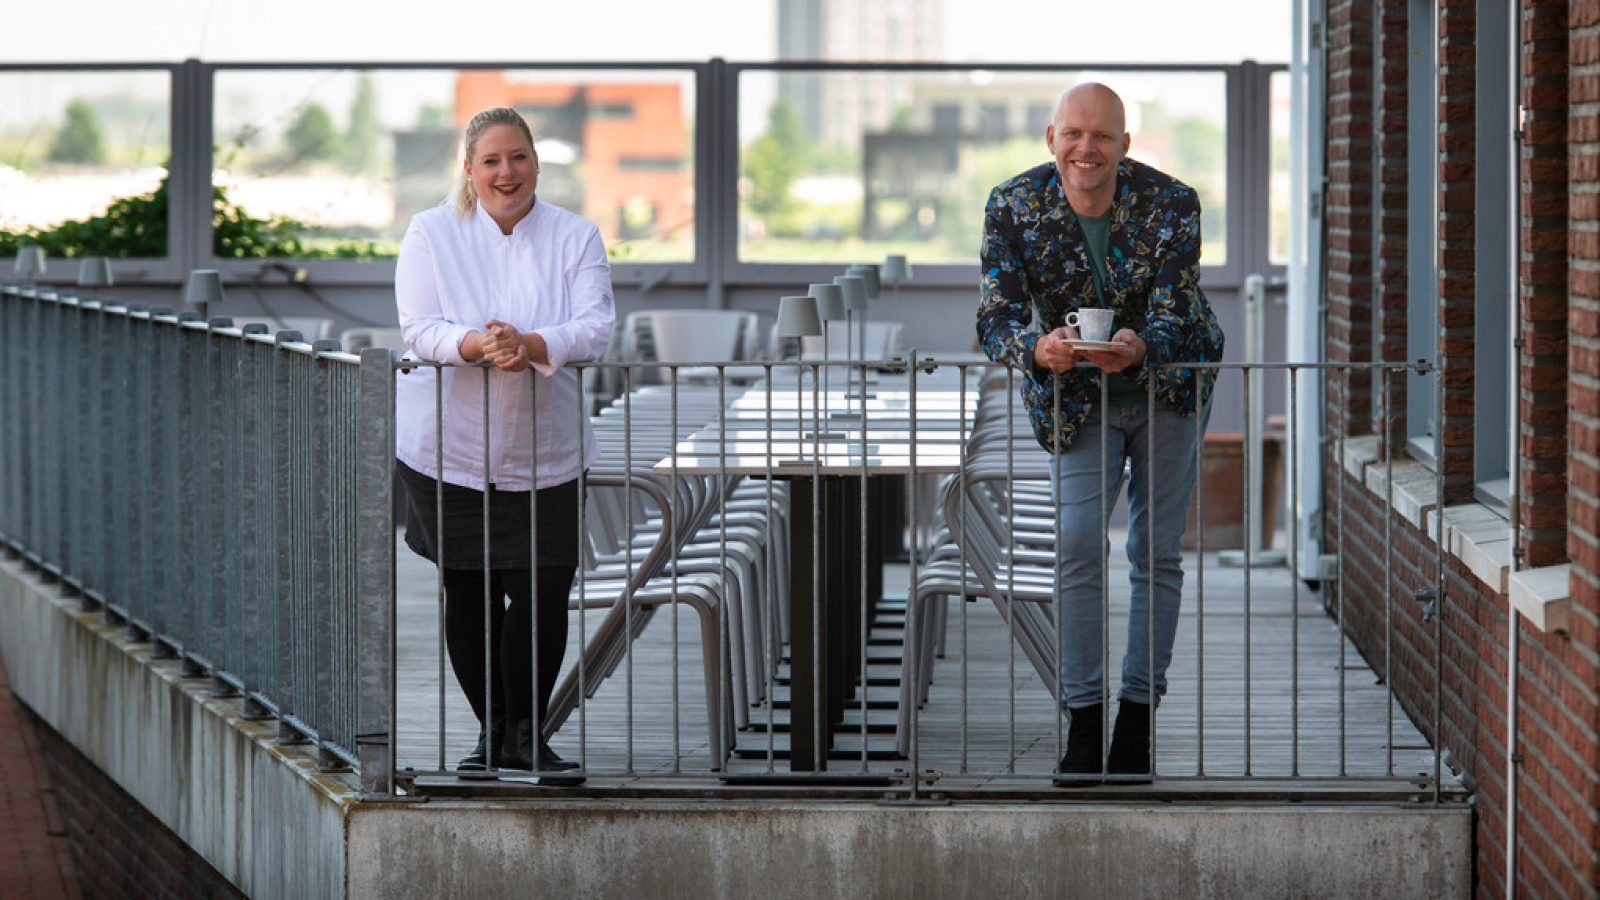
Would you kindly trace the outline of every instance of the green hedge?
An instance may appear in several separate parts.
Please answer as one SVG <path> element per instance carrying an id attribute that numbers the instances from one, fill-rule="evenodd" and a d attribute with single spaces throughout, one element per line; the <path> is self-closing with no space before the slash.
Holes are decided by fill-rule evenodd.
<path id="1" fill-rule="evenodd" d="M 50 257 L 104 256 L 114 258 L 159 258 L 167 256 L 168 180 L 165 176 L 159 186 L 150 193 L 115 200 L 102 215 L 79 221 L 67 221 L 47 229 L 30 228 L 16 232 L 0 231 L 0 257 L 15 256 L 20 246 L 37 245 Z M 394 253 L 372 242 L 338 238 L 310 243 L 305 239 L 317 231 L 313 227 L 289 217 L 256 218 L 229 201 L 222 187 L 213 187 L 213 252 L 218 258 L 331 258 L 364 259 L 393 257 Z"/>

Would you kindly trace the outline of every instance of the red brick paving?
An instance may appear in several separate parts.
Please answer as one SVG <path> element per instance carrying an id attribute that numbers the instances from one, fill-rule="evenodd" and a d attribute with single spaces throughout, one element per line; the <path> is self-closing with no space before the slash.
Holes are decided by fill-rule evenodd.
<path id="1" fill-rule="evenodd" d="M 0 900 L 81 900 L 77 871 L 68 848 L 64 823 L 58 811 L 33 728 L 11 691 L 4 667 L 0 662 Z"/>

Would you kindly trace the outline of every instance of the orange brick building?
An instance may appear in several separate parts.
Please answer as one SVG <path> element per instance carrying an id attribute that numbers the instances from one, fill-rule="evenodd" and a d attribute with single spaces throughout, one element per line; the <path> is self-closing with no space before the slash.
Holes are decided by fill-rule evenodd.
<path id="1" fill-rule="evenodd" d="M 597 223 L 608 245 L 634 239 L 662 239 L 693 225 L 694 182 L 691 164 L 692 139 L 681 86 L 673 83 L 616 83 L 560 84 L 513 81 L 498 71 L 460 73 L 456 90 L 456 117 L 460 128 L 482 109 L 503 106 L 515 108 L 526 117 L 541 148 L 540 198 L 585 215 Z"/>

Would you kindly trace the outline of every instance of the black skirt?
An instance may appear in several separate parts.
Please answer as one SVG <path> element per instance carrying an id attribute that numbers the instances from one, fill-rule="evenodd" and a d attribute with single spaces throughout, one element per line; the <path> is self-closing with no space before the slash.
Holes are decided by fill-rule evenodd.
<path id="1" fill-rule="evenodd" d="M 579 562 L 578 520 L 579 480 L 537 490 L 537 528 L 530 524 L 531 491 L 505 491 L 489 488 L 489 567 L 493 569 L 532 569 L 533 530 L 537 532 L 538 566 L 576 566 Z M 406 543 L 414 552 L 446 569 L 482 569 L 484 565 L 484 492 L 432 479 L 397 460 L 396 466 L 406 491 Z M 439 522 L 437 501 L 442 500 L 443 534 L 436 533 Z"/>

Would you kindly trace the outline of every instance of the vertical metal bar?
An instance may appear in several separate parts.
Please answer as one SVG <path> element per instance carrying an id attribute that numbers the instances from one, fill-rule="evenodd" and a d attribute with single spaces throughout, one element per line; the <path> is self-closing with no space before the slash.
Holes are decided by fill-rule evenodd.
<path id="1" fill-rule="evenodd" d="M 320 767 L 326 770 L 337 766 L 327 749 L 330 742 L 337 742 L 341 723 L 336 715 L 335 662 L 339 655 L 334 645 L 338 620 L 335 609 L 334 550 L 338 542 L 332 506 L 333 476 L 332 454 L 336 448 L 331 397 L 334 387 L 330 363 L 319 352 L 337 344 L 317 343 L 311 355 L 301 355 L 307 376 L 307 432 L 311 442 L 301 455 L 307 460 L 306 511 L 311 535 L 308 578 L 310 589 L 306 598 L 310 608 L 313 633 L 307 636 L 307 659 L 312 664 L 313 724 L 318 736 Z"/>
<path id="2" fill-rule="evenodd" d="M 1300 517 L 1296 511 L 1300 508 L 1299 452 L 1289 453 L 1286 444 L 1284 453 L 1288 458 L 1290 527 L 1289 560 L 1291 599 L 1290 613 L 1291 631 L 1291 777 L 1300 776 L 1300 693 L 1299 682 L 1300 660 L 1299 632 L 1300 572 L 1299 561 L 1300 539 Z M 1300 389 L 1298 367 L 1293 364 L 1289 365 L 1288 397 L 1288 422 L 1291 429 L 1298 420 L 1298 404 Z"/>
<path id="3" fill-rule="evenodd" d="M 1203 778 L 1205 774 L 1205 737 L 1206 733 L 1205 704 L 1206 697 L 1205 668 L 1205 574 L 1206 570 L 1204 446 L 1204 430 L 1198 432 L 1193 453 L 1197 485 L 1192 497 L 1195 509 L 1196 536 L 1195 540 L 1196 556 L 1196 775 Z M 1194 370 L 1195 386 L 1194 415 L 1198 423 L 1205 411 L 1203 389 L 1206 370 L 1198 368 Z M 1210 369 L 1213 379 L 1220 376 L 1220 370 Z"/>
<path id="4" fill-rule="evenodd" d="M 1443 514 L 1445 507 L 1445 493 L 1443 428 L 1445 401 L 1444 373 L 1440 366 L 1434 366 L 1435 396 L 1436 421 L 1440 423 L 1438 439 L 1438 468 L 1435 479 L 1436 489 L 1435 505 L 1438 510 L 1435 539 L 1435 556 L 1436 574 L 1435 593 L 1436 613 L 1434 617 L 1435 665 L 1433 681 L 1433 798 L 1435 803 L 1440 802 L 1443 752 L 1442 680 L 1444 651 L 1442 624 L 1446 609 L 1444 544 L 1443 535 Z M 1512 629 L 1516 627 L 1518 612 L 1509 608 Z M 1512 485 L 1512 491 L 1520 497 L 1520 486 Z M 1513 694 L 1507 701 L 1514 707 L 1517 701 Z M 1513 808 L 1508 815 L 1514 817 L 1516 812 Z M 1508 863 L 1514 868 L 1514 858 Z"/>
<path id="5" fill-rule="evenodd" d="M 770 522 L 776 521 L 779 514 L 775 504 L 773 413 L 773 365 L 769 362 L 764 364 L 763 383 L 765 394 L 763 407 L 766 411 L 764 476 L 766 499 L 766 514 Z M 777 658 L 765 668 L 766 740 L 766 772 L 775 772 L 776 751 L 775 738 L 777 729 L 775 718 L 776 707 L 775 702 Z M 779 613 L 783 611 L 776 602 L 777 592 L 775 540 L 767 543 L 768 573 L 768 604 L 773 610 L 768 619 L 769 633 L 766 647 L 776 654 L 781 654 Z M 791 605 L 796 600 L 785 586 Z M 797 561 L 790 559 L 789 564 L 791 568 Z"/>
<path id="6" fill-rule="evenodd" d="M 633 368 L 623 368 L 624 446 L 624 485 L 623 494 L 625 565 L 626 580 L 622 597 L 625 633 L 631 638 L 623 642 L 626 664 L 626 769 L 631 772 L 635 769 L 634 696 L 633 618 L 634 608 L 633 598 L 635 579 L 633 544 L 634 530 L 632 482 L 633 438 L 634 427 L 632 406 L 634 389 L 632 384 Z M 585 604 L 580 604 L 580 633 L 586 633 L 582 627 Z M 673 514 L 669 508 L 660 511 L 664 518 Z M 585 693 L 580 689 L 580 717 Z M 586 646 L 586 635 L 579 643 L 580 648 Z"/>
<path id="7" fill-rule="evenodd" d="M 870 708 L 869 641 L 872 614 L 882 598 L 870 596 L 868 567 L 874 556 L 867 548 L 874 536 L 869 533 L 869 417 L 865 396 L 865 377 L 862 381 L 863 392 L 860 413 L 860 488 L 857 495 L 858 503 L 860 560 L 858 589 L 860 598 L 860 656 L 861 772 L 868 772 L 870 754 L 869 721 Z M 909 629 L 917 578 L 916 515 L 916 430 L 917 420 L 915 366 L 911 371 L 910 412 L 909 430 L 911 467 L 908 479 L 911 507 L 911 548 L 909 578 L 905 609 L 905 627 Z M 847 364 L 847 397 L 851 371 Z M 909 356 L 915 361 L 914 349 Z M 829 326 L 824 323 L 825 336 Z"/>
<path id="8" fill-rule="evenodd" d="M 282 350 L 281 335 L 271 351 L 262 357 L 272 372 L 272 394 L 267 420 L 274 423 L 271 486 L 274 502 L 276 556 L 273 582 L 267 595 L 276 614 L 278 664 L 270 682 L 269 694 L 278 700 L 280 717 L 279 742 L 294 742 L 296 738 L 288 719 L 298 712 L 297 696 L 292 690 L 295 667 L 294 638 L 296 630 L 295 612 L 291 600 L 296 595 L 292 577 L 294 558 L 293 542 L 297 529 L 291 515 L 291 488 L 295 474 L 291 466 L 293 448 L 291 430 L 295 424 L 295 411 L 291 402 L 294 391 L 291 362 Z"/>
<path id="9" fill-rule="evenodd" d="M 1393 476 L 1393 461 L 1397 450 L 1391 408 L 1391 368 L 1378 368 L 1375 373 L 1380 379 L 1380 403 L 1385 466 L 1385 513 L 1383 527 L 1384 567 L 1383 609 L 1384 613 L 1383 651 L 1383 677 L 1387 685 L 1385 711 L 1386 758 L 1385 774 L 1392 777 L 1395 773 L 1394 740 L 1394 703 L 1396 684 L 1393 666 L 1393 596 L 1394 584 L 1393 547 L 1393 526 L 1396 491 Z M 1442 466 L 1442 453 L 1439 458 Z"/>
<path id="10" fill-rule="evenodd" d="M 438 769 L 445 769 L 447 728 L 446 707 L 446 670 L 448 650 L 445 634 L 447 629 L 446 616 L 447 599 L 443 582 L 444 560 L 442 549 L 444 540 L 443 507 L 444 468 L 443 463 L 443 383 L 447 370 L 436 365 L 431 368 L 435 395 L 434 412 L 435 479 L 434 489 L 436 577 L 437 645 L 437 666 L 436 681 L 438 688 Z M 486 768 L 491 757 L 497 757 L 497 752 L 489 751 L 486 732 Z M 483 727 L 487 729 L 488 722 L 483 722 Z"/>
<path id="11" fill-rule="evenodd" d="M 584 428 L 587 407 L 583 377 L 581 373 L 577 377 L 576 423 L 578 458 L 580 462 L 587 459 L 586 437 L 589 432 Z M 579 474 L 577 525 L 579 537 L 587 536 L 588 478 L 588 467 L 581 464 Z M 579 760 L 580 772 L 588 769 L 588 749 L 585 735 L 580 728 Z M 580 598 L 580 617 L 582 616 L 583 576 L 583 551 L 580 543 L 577 579 Z M 552 421 L 554 416 L 554 384 L 550 387 Z M 580 667 L 585 644 L 581 639 L 578 644 Z M 570 628 L 563 631 L 563 640 L 570 640 Z M 543 739 L 544 726 L 541 721 L 539 735 Z M 631 641 L 627 641 L 625 649 L 631 653 Z M 583 694 L 579 693 L 580 717 Z M 564 600 L 570 606 L 570 587 L 569 597 Z M 554 692 L 554 683 L 552 689 L 552 701 Z"/>
<path id="12" fill-rule="evenodd" d="M 1345 597 L 1344 585 L 1346 565 L 1346 548 L 1349 543 L 1344 520 L 1346 484 L 1348 480 L 1345 469 L 1346 441 L 1349 429 L 1347 420 L 1352 370 L 1347 366 L 1340 369 L 1341 381 L 1336 412 L 1338 419 L 1338 429 L 1336 437 L 1336 456 L 1332 467 L 1338 478 L 1336 496 L 1336 515 L 1338 539 L 1338 571 L 1336 579 L 1336 618 L 1339 636 L 1338 673 L 1338 773 L 1342 777 L 1348 774 L 1346 755 L 1346 671 L 1348 634 L 1344 615 Z"/>
<path id="13" fill-rule="evenodd" d="M 491 549 L 491 496 L 494 490 L 491 468 L 490 366 L 485 363 L 477 367 L 481 374 L 481 406 L 482 468 L 483 478 L 481 500 L 481 572 L 482 580 L 484 672 L 483 727 L 488 730 L 497 711 L 502 716 L 508 730 L 517 724 L 510 720 L 508 709 L 496 710 L 493 704 L 493 685 L 499 674 L 496 670 L 506 663 L 498 653 L 492 637 L 493 606 L 501 601 L 494 594 Z M 493 746 L 492 739 L 486 745 L 486 769 L 503 769 L 502 747 Z M 441 535 L 440 550 L 441 564 L 443 556 Z M 444 474 L 441 468 L 440 481 Z"/>
<path id="14" fill-rule="evenodd" d="M 1156 412 L 1155 373 L 1151 373 L 1146 386 L 1146 458 L 1144 478 L 1145 490 L 1145 507 L 1147 511 L 1147 559 L 1146 588 L 1148 597 L 1146 621 L 1147 629 L 1147 670 L 1150 674 L 1150 692 L 1147 716 L 1148 743 L 1146 749 L 1149 754 L 1151 772 L 1155 770 L 1155 713 L 1159 699 L 1157 694 L 1156 651 L 1156 592 L 1155 577 L 1156 565 L 1155 516 L 1148 514 L 1153 507 Z M 1194 425 L 1197 432 L 1201 421 L 1196 419 Z"/>
<path id="15" fill-rule="evenodd" d="M 1098 377 L 1099 388 L 1100 440 L 1100 467 L 1097 487 L 1099 526 L 1097 548 L 1100 555 L 1100 580 L 1102 681 L 1101 690 L 1102 722 L 1110 711 L 1110 616 L 1109 511 L 1110 502 L 1115 494 L 1108 486 L 1110 412 L 1108 379 L 1102 372 Z M 1100 762 L 1099 772 L 1103 775 L 1108 773 L 1110 729 L 1102 728 L 1098 758 Z M 1122 462 L 1119 458 L 1115 491 L 1120 492 Z M 1147 601 L 1147 615 L 1154 613 Z"/>
<path id="16" fill-rule="evenodd" d="M 718 427 L 718 492 L 719 554 L 724 578 L 731 577 L 727 567 L 728 551 L 727 502 L 732 483 L 727 470 L 727 417 L 724 412 L 727 407 L 725 366 L 717 365 Z M 732 634 L 727 610 L 719 608 L 717 617 L 719 632 L 719 653 L 718 666 L 724 693 L 730 693 L 733 679 L 732 660 L 734 641 L 743 639 L 743 634 L 736 637 Z M 722 770 L 726 765 L 726 751 L 733 746 L 732 717 L 725 714 L 720 717 L 717 728 L 722 740 L 722 750 L 713 749 L 712 770 Z M 674 439 L 674 458 L 676 454 L 677 443 Z M 719 702 L 716 707 L 720 711 L 723 705 Z M 741 595 L 741 603 L 747 599 Z M 747 604 L 747 608 L 753 610 L 753 606 Z"/>
<path id="17" fill-rule="evenodd" d="M 394 413 L 394 371 L 391 350 L 367 347 L 360 355 L 355 456 L 355 563 L 357 570 L 357 615 L 358 687 L 356 736 L 362 793 L 369 795 L 393 795 L 397 742 L 397 633 L 395 611 L 395 530 L 393 497 Z"/>
<path id="18" fill-rule="evenodd" d="M 1243 592 L 1244 650 L 1243 654 L 1244 692 L 1243 722 L 1244 726 L 1244 776 L 1253 775 L 1252 702 L 1253 698 L 1251 657 L 1253 628 L 1252 585 L 1253 562 L 1252 555 L 1256 549 L 1251 543 L 1250 536 L 1253 532 L 1255 510 L 1251 508 L 1252 494 L 1250 487 L 1254 478 L 1252 467 L 1256 463 L 1254 450 L 1261 436 L 1251 433 L 1247 424 L 1246 437 L 1242 451 L 1244 462 L 1244 547 Z M 1252 410 L 1254 403 L 1259 402 L 1254 395 L 1254 369 L 1246 367 L 1244 371 L 1243 388 L 1245 410 Z"/>
<path id="19" fill-rule="evenodd" d="M 810 488 L 812 495 L 811 539 L 812 569 L 811 659 L 812 724 L 813 760 L 818 771 L 827 769 L 827 746 L 822 736 L 832 728 L 830 713 L 822 687 L 825 676 L 824 661 L 821 655 L 825 588 L 822 576 L 823 535 L 821 529 L 824 512 L 822 487 L 820 435 L 820 400 L 818 393 L 819 368 L 814 365 L 812 384 L 812 474 Z M 803 339 L 797 353 L 797 374 L 800 378 L 797 415 L 797 433 L 803 435 L 804 408 L 803 395 L 804 378 L 803 359 Z"/>
<path id="20" fill-rule="evenodd" d="M 540 534 L 538 514 L 539 475 L 538 380 L 536 371 L 531 365 L 525 370 L 529 400 L 530 475 L 529 480 L 529 533 L 531 541 L 531 563 L 529 573 L 531 670 L 527 675 L 531 679 L 532 723 L 535 750 L 531 757 L 536 770 L 543 768 L 537 748 L 543 745 L 545 716 L 539 714 L 539 699 L 542 695 L 542 683 L 540 661 L 540 634 L 539 573 L 540 567 L 539 544 Z M 578 430 L 581 443 L 582 427 L 582 403 L 578 405 L 580 419 Z M 579 462 L 584 459 L 580 445 Z M 513 727 L 508 718 L 508 728 Z"/>
<path id="21" fill-rule="evenodd" d="M 669 515 L 669 539 L 670 580 L 672 585 L 671 614 L 671 677 L 672 741 L 672 774 L 681 774 L 681 718 L 679 636 L 679 552 L 683 537 L 679 533 L 680 515 L 678 510 L 670 510 Z M 672 496 L 676 497 L 681 485 L 676 449 L 679 413 L 678 366 L 674 364 L 669 369 L 669 419 L 670 425 L 669 438 L 673 447 L 671 458 L 671 474 Z"/>

